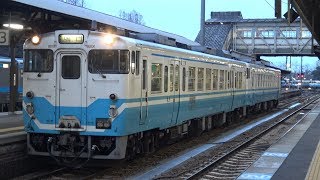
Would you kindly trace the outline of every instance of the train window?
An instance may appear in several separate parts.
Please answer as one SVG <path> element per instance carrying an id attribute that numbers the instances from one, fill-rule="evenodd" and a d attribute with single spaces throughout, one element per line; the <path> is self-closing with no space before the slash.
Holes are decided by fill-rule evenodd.
<path id="1" fill-rule="evenodd" d="M 142 89 L 145 90 L 146 90 L 147 84 L 147 76 L 148 78 L 147 74 L 147 70 L 148 72 L 147 67 L 147 60 L 143 60 L 142 76 Z"/>
<path id="2" fill-rule="evenodd" d="M 151 93 L 161 93 L 162 91 L 162 64 L 154 63 L 152 64 L 151 81 Z"/>
<path id="3" fill-rule="evenodd" d="M 212 70 L 213 80 L 213 85 L 212 86 L 213 90 L 217 90 L 218 88 L 218 69 L 214 69 Z"/>
<path id="4" fill-rule="evenodd" d="M 191 91 L 195 91 L 195 72 L 196 68 L 194 67 L 189 67 L 189 71 L 188 84 L 188 90 Z"/>
<path id="5" fill-rule="evenodd" d="M 182 85 L 182 90 L 185 91 L 186 81 L 186 69 L 184 66 L 183 70 L 183 74 Z"/>
<path id="6" fill-rule="evenodd" d="M 230 74 L 230 84 L 231 84 L 230 88 L 234 88 L 235 80 L 234 82 L 235 74 L 234 76 L 234 71 L 231 71 Z"/>
<path id="7" fill-rule="evenodd" d="M 175 91 L 178 91 L 179 90 L 179 86 L 180 82 L 179 84 L 180 76 L 179 65 L 175 65 Z"/>
<path id="8" fill-rule="evenodd" d="M 234 75 L 234 81 L 235 83 L 234 88 L 238 89 L 239 88 L 238 83 L 238 72 L 235 72 Z"/>
<path id="9" fill-rule="evenodd" d="M 222 90 L 224 89 L 224 82 L 225 84 L 224 79 L 224 73 L 225 75 L 224 70 L 220 70 L 220 74 L 219 85 L 219 89 Z"/>
<path id="10" fill-rule="evenodd" d="M 135 71 L 136 75 L 139 75 L 140 65 L 140 60 L 139 62 L 140 58 L 140 51 L 136 51 L 136 59 L 135 57 L 136 63 L 135 62 L 136 66 L 136 70 Z"/>
<path id="11" fill-rule="evenodd" d="M 127 50 L 120 50 L 120 60 L 119 60 L 120 62 L 119 67 L 120 65 L 119 69 L 119 72 L 122 73 L 129 73 L 129 64 L 130 52 Z"/>
<path id="12" fill-rule="evenodd" d="M 228 70 L 227 75 L 227 84 L 226 89 L 228 89 L 232 86 L 229 85 L 231 84 L 230 79 L 230 72 Z"/>
<path id="13" fill-rule="evenodd" d="M 211 70 L 212 72 L 212 70 L 208 68 L 206 68 L 206 90 L 211 90 L 212 76 Z"/>
<path id="14" fill-rule="evenodd" d="M 247 77 L 245 78 L 249 79 L 250 77 L 250 69 L 248 67 L 246 73 Z"/>
<path id="15" fill-rule="evenodd" d="M 238 76 L 239 74 L 238 80 L 239 78 L 239 89 L 242 89 L 243 87 L 243 83 L 242 85 L 243 81 L 243 74 L 244 73 L 240 72 L 239 72 Z"/>
<path id="16" fill-rule="evenodd" d="M 90 50 L 89 53 L 88 57 L 89 61 L 89 72 L 95 74 L 101 73 L 114 74 L 125 74 L 129 73 L 129 59 L 130 52 L 127 50 Z"/>
<path id="17" fill-rule="evenodd" d="M 255 77 L 252 73 L 251 78 L 252 76 L 252 81 L 251 86 L 254 87 Z"/>
<path id="18" fill-rule="evenodd" d="M 25 50 L 24 63 L 24 72 L 42 72 L 40 73 L 52 72 L 53 70 L 53 51 L 51 50 L 43 49 L 39 49 L 37 50 Z"/>
<path id="19" fill-rule="evenodd" d="M 224 81 L 225 85 L 224 83 L 224 89 L 228 89 L 228 79 L 227 81 L 228 73 L 229 73 L 226 69 L 224 72 Z"/>
<path id="20" fill-rule="evenodd" d="M 170 64 L 170 83 L 169 84 L 170 88 L 170 92 L 174 91 L 173 90 L 173 84 L 174 72 L 174 68 L 173 64 Z"/>
<path id="21" fill-rule="evenodd" d="M 63 56 L 62 59 L 62 63 L 61 74 L 62 78 L 67 79 L 78 79 L 80 76 L 80 71 L 81 73 L 80 66 L 80 57 L 78 56 Z"/>
<path id="22" fill-rule="evenodd" d="M 198 83 L 197 90 L 199 91 L 203 91 L 204 79 L 204 68 L 198 68 Z"/>
<path id="23" fill-rule="evenodd" d="M 136 61 L 135 57 L 136 59 L 135 51 L 132 51 L 131 54 L 131 73 L 134 74 L 135 73 L 136 65 Z"/>
<path id="24" fill-rule="evenodd" d="M 168 90 L 168 66 L 165 66 L 164 71 L 164 92 L 167 92 Z"/>

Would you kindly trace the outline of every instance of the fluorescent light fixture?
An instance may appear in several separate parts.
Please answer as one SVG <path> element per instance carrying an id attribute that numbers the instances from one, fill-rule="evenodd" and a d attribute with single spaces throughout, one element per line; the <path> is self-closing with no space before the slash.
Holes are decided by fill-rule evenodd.
<path id="1" fill-rule="evenodd" d="M 3 24 L 3 26 L 9 28 L 16 29 L 20 30 L 23 29 L 23 25 L 19 24 Z"/>

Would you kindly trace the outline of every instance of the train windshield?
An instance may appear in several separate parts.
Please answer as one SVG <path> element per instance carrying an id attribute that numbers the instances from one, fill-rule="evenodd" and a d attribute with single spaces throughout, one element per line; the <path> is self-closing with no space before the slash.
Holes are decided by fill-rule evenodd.
<path id="1" fill-rule="evenodd" d="M 130 54 L 128 50 L 91 50 L 89 53 L 88 57 L 89 61 L 89 67 L 88 65 L 89 71 L 90 73 L 97 74 L 105 73 L 108 74 L 124 74 L 129 73 L 129 62 Z"/>
<path id="2" fill-rule="evenodd" d="M 24 72 L 52 72 L 53 70 L 53 51 L 51 50 L 42 49 L 39 49 L 35 50 L 25 50 Z"/>

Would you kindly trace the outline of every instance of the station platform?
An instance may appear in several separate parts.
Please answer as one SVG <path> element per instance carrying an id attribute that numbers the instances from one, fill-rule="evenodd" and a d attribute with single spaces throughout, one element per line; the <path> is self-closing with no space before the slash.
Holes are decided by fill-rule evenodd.
<path id="1" fill-rule="evenodd" d="M 13 114 L 9 114 L 6 112 L 0 113 L 0 135 L 24 130 L 24 128 L 22 116 L 22 112 L 20 112 L 18 111 Z"/>
<path id="2" fill-rule="evenodd" d="M 302 121 L 301 121 L 275 144 L 266 150 L 260 158 L 236 179 L 243 180 L 251 180 L 255 179 L 264 180 L 302 180 L 306 179 L 311 180 L 320 180 L 320 109 L 320 104 L 318 103 L 314 109 L 306 115 Z"/>

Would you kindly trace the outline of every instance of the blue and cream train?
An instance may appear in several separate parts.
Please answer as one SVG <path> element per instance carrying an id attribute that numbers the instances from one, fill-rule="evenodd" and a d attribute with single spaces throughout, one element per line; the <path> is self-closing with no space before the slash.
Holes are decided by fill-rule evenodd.
<path id="1" fill-rule="evenodd" d="M 9 110 L 10 96 L 10 69 L 11 59 L 8 57 L 4 57 L 0 56 L 0 105 L 0 112 L 6 112 Z M 22 76 L 21 72 L 23 64 L 23 60 L 20 58 L 16 58 L 17 68 L 18 66 L 17 77 L 16 75 L 17 79 L 18 85 L 17 83 L 18 88 L 18 92 L 16 96 L 16 110 L 21 110 L 22 96 Z"/>
<path id="2" fill-rule="evenodd" d="M 60 30 L 28 39 L 24 45 L 24 58 L 23 95 L 24 121 L 28 136 L 28 154 L 50 156 L 57 158 L 66 158 L 121 159 L 133 156 L 138 153 L 149 152 L 172 139 L 178 139 L 183 136 L 196 134 L 241 118 L 250 112 L 271 109 L 277 105 L 280 92 L 280 71 L 257 65 L 192 51 L 101 32 L 84 30 Z"/>

